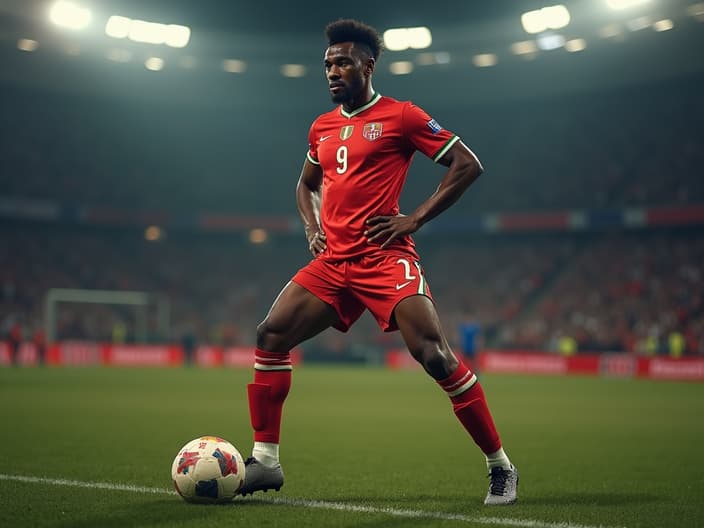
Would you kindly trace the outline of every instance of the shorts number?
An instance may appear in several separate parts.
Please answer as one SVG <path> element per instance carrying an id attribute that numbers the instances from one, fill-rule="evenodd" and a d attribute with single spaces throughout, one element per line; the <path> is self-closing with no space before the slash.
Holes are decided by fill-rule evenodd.
<path id="1" fill-rule="evenodd" d="M 405 279 L 411 281 L 416 279 L 416 276 L 412 275 L 411 272 L 411 266 L 408 260 L 403 258 L 399 258 L 396 262 L 402 264 L 405 269 Z"/>
<path id="2" fill-rule="evenodd" d="M 346 146 L 344 144 L 338 148 L 336 155 L 338 165 L 336 168 L 337 174 L 343 174 L 347 169 L 347 159 L 348 151 Z"/>

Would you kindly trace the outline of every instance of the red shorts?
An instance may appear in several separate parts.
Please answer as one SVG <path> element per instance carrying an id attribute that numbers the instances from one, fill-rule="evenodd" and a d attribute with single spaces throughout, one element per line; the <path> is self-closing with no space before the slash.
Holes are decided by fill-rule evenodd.
<path id="1" fill-rule="evenodd" d="M 392 317 L 395 307 L 402 299 L 414 295 L 424 295 L 433 300 L 419 262 L 414 254 L 401 252 L 385 252 L 366 255 L 358 259 L 343 261 L 330 261 L 315 259 L 296 273 L 292 280 L 312 293 L 335 309 L 340 320 L 334 327 L 345 333 L 367 308 L 376 319 L 382 330 L 389 332 L 399 329 Z"/>

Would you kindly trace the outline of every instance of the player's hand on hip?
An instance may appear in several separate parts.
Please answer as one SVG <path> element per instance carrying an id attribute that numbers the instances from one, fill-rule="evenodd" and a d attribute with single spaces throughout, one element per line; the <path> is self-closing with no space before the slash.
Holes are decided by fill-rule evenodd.
<path id="1" fill-rule="evenodd" d="M 369 243 L 375 244 L 379 244 L 382 249 L 386 248 L 392 241 L 398 238 L 415 232 L 420 227 L 415 219 L 411 216 L 399 214 L 395 216 L 378 216 L 367 219 L 366 224 L 367 228 L 364 233 Z"/>
<path id="2" fill-rule="evenodd" d="M 326 250 L 327 246 L 326 241 L 326 235 L 322 230 L 318 229 L 318 230 L 308 232 L 306 230 L 306 235 L 308 240 L 309 246 L 309 250 L 313 256 L 317 256 L 317 254 L 321 253 Z"/>

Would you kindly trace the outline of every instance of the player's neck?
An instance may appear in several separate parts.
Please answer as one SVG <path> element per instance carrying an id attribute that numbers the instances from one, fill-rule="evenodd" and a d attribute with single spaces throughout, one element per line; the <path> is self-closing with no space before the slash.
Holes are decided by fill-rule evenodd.
<path id="1" fill-rule="evenodd" d="M 375 94 L 373 87 L 369 84 L 366 89 L 361 92 L 359 97 L 352 101 L 343 104 L 343 108 L 345 112 L 350 113 L 359 108 L 369 103 L 373 98 Z"/>

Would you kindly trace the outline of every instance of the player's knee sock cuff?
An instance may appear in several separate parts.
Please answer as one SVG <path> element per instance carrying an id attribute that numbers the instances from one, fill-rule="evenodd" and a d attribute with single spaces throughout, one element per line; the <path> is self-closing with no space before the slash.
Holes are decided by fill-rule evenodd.
<path id="1" fill-rule="evenodd" d="M 466 392 L 477 383 L 477 378 L 465 364 L 461 360 L 457 368 L 449 377 L 437 382 L 455 403 L 454 399 Z"/>

